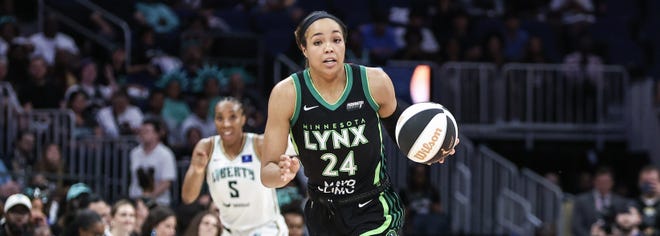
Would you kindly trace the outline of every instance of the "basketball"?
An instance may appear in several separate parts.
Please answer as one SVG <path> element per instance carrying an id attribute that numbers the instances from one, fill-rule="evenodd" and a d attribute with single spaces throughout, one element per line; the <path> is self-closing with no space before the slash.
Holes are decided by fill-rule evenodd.
<path id="1" fill-rule="evenodd" d="M 420 163 L 429 163 L 437 161 L 436 155 L 439 154 L 441 149 L 447 151 L 451 149 L 455 144 L 458 134 L 458 127 L 454 117 L 446 108 L 439 104 L 430 102 L 413 104 L 404 110 L 398 120 L 396 125 L 395 134 L 397 144 L 401 150 L 410 160 Z"/>

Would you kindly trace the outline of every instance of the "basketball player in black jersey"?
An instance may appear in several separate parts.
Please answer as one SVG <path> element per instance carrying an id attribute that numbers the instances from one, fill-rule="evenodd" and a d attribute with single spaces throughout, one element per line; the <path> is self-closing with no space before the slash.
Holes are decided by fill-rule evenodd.
<path id="1" fill-rule="evenodd" d="M 403 109 L 397 105 L 392 82 L 385 72 L 380 69 L 348 64 L 344 64 L 346 32 L 346 27 L 338 18 L 325 12 L 313 12 L 302 21 L 295 31 L 297 44 L 307 59 L 309 67 L 303 71 L 294 74 L 277 84 L 273 89 L 269 100 L 268 117 L 265 133 L 261 179 L 265 186 L 275 188 L 284 186 L 294 178 L 301 164 L 305 166 L 304 170 L 308 180 L 308 191 L 310 198 L 305 207 L 305 217 L 310 235 L 397 235 L 402 227 L 404 213 L 402 204 L 390 184 L 385 165 L 381 119 L 389 133 L 394 134 L 395 123 Z M 289 133 L 299 157 L 284 155 Z M 454 153 L 453 149 L 444 151 L 435 159 L 442 163 L 445 157 Z"/>

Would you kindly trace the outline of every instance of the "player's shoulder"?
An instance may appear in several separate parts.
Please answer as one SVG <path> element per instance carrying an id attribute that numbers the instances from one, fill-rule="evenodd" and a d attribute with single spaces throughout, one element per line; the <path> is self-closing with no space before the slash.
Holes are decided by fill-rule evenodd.
<path id="1" fill-rule="evenodd" d="M 369 86 L 373 88 L 379 88 L 379 87 L 384 85 L 385 84 L 391 83 L 389 76 L 387 74 L 382 68 L 378 67 L 369 67 L 365 66 L 364 68 L 365 68 L 367 79 L 369 83 Z"/>
<path id="2" fill-rule="evenodd" d="M 275 85 L 272 90 L 271 96 L 282 96 L 286 97 L 291 96 L 295 96 L 296 90 L 294 82 L 294 78 L 290 76 L 282 80 Z"/>

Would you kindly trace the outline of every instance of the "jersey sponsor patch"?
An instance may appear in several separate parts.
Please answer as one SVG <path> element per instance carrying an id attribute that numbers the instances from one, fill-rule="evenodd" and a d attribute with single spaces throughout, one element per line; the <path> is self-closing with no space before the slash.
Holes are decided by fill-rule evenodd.
<path id="1" fill-rule="evenodd" d="M 242 155 L 241 157 L 242 163 L 248 163 L 252 162 L 252 155 Z"/>
<path id="2" fill-rule="evenodd" d="M 362 101 L 351 102 L 346 105 L 346 110 L 349 111 L 357 110 L 361 109 L 364 103 L 364 101 L 360 100 Z"/>

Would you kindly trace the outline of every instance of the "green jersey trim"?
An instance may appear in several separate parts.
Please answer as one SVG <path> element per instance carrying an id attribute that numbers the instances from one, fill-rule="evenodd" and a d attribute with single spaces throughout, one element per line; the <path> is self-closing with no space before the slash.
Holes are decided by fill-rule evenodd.
<path id="1" fill-rule="evenodd" d="M 345 73 L 347 78 L 346 85 L 339 99 L 333 104 L 328 103 L 320 94 L 317 89 L 312 82 L 310 73 L 308 68 L 304 72 L 305 82 L 310 92 L 317 101 L 322 105 L 328 109 L 334 111 L 343 104 L 349 95 L 352 88 L 353 81 L 352 68 L 348 64 L 344 64 Z"/>
<path id="2" fill-rule="evenodd" d="M 295 101 L 294 112 L 291 118 L 290 122 L 290 126 L 293 126 L 296 122 L 298 118 L 300 112 L 301 102 L 302 97 L 300 79 L 299 79 L 297 74 L 293 74 L 292 76 L 292 80 L 294 84 L 294 87 L 296 91 L 296 97 Z"/>
<path id="3" fill-rule="evenodd" d="M 363 88 L 365 96 L 367 99 L 372 108 L 376 111 L 377 111 L 379 110 L 379 106 L 376 102 L 375 100 L 372 96 L 369 88 L 369 84 L 367 75 L 366 71 L 366 67 L 362 66 L 359 66 L 361 75 L 362 83 Z"/>

